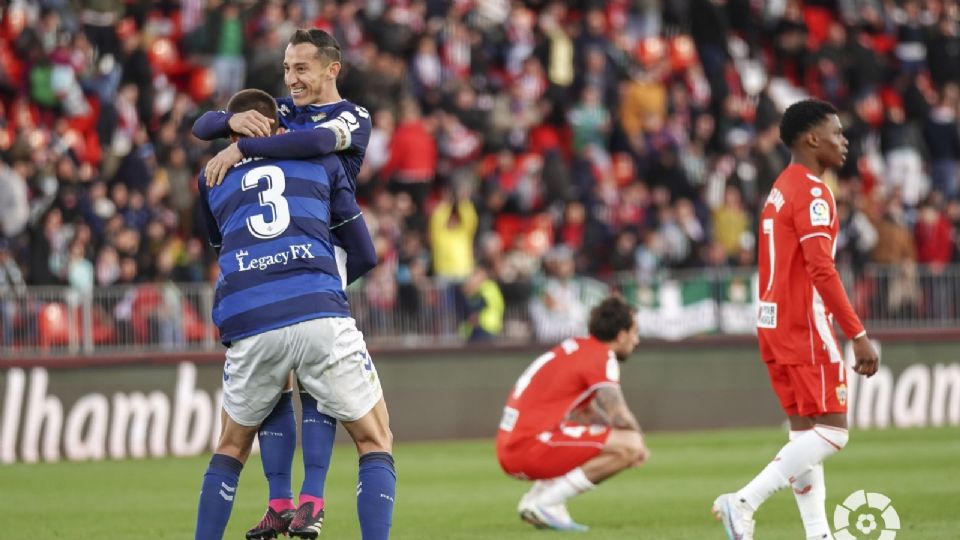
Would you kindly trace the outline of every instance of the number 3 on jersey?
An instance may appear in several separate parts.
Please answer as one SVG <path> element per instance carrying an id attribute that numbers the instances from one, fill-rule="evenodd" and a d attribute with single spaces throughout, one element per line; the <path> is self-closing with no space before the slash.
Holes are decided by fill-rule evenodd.
<path id="1" fill-rule="evenodd" d="M 266 221 L 264 213 L 248 217 L 246 223 L 251 234 L 257 238 L 266 239 L 275 238 L 284 232 L 289 226 L 291 218 L 288 203 L 283 195 L 285 188 L 285 174 L 278 166 L 270 165 L 253 168 L 247 172 L 242 179 L 242 189 L 245 191 L 256 188 L 260 185 L 260 180 L 266 180 L 266 189 L 259 194 L 260 205 L 272 209 L 273 220 Z"/>

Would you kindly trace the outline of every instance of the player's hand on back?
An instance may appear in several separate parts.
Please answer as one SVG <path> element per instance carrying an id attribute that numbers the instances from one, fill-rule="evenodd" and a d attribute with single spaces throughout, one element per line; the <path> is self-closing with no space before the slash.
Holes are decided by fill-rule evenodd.
<path id="1" fill-rule="evenodd" d="M 208 187 L 213 187 L 222 183 L 224 177 L 231 168 L 244 158 L 238 147 L 238 143 L 234 142 L 220 152 L 208 161 L 205 167 L 205 173 L 206 183 Z"/>
<path id="2" fill-rule="evenodd" d="M 869 377 L 873 375 L 877 372 L 879 365 L 879 358 L 877 352 L 869 338 L 865 335 L 853 340 L 853 349 L 855 360 L 854 371 L 859 374 Z"/>
<path id="3" fill-rule="evenodd" d="M 250 110 L 242 112 L 236 113 L 228 120 L 229 128 L 234 132 L 241 135 L 250 137 L 267 136 L 271 135 L 271 124 L 275 121 L 254 110 Z"/>

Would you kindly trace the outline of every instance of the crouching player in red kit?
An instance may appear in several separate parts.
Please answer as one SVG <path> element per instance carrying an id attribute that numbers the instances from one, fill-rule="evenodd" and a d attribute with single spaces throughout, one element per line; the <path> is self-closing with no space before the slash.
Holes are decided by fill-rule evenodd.
<path id="1" fill-rule="evenodd" d="M 619 363 L 625 361 L 640 341 L 632 308 L 619 298 L 610 297 L 591 310 L 588 326 L 589 337 L 567 339 L 532 362 L 518 379 L 510 393 L 500 424 L 496 442 L 498 459 L 505 472 L 517 478 L 535 481 L 532 487 L 521 499 L 518 509 L 521 518 L 536 527 L 563 530 L 587 530 L 584 526 L 573 521 L 566 509 L 566 501 L 573 496 L 592 489 L 600 482 L 625 469 L 641 465 L 649 457 L 638 423 L 626 405 L 619 383 Z"/>
<path id="2" fill-rule="evenodd" d="M 872 377 L 878 367 L 878 356 L 845 293 L 833 261 L 839 227 L 835 200 L 829 187 L 820 179 L 827 167 L 840 168 L 846 157 L 847 145 L 835 107 L 819 100 L 804 100 L 788 107 L 780 123 L 780 137 L 792 152 L 792 163 L 779 175 L 761 212 L 758 257 L 760 293 L 757 325 L 761 357 L 766 364 L 774 391 L 790 422 L 790 440 L 760 474 L 737 492 L 718 496 L 712 508 L 730 540 L 752 540 L 754 536 L 754 513 L 776 490 L 792 487 L 808 539 L 832 539 L 824 506 L 826 493 L 822 461 L 842 450 L 847 442 L 847 372 L 833 328 L 834 318 L 853 344 L 856 373 Z"/>

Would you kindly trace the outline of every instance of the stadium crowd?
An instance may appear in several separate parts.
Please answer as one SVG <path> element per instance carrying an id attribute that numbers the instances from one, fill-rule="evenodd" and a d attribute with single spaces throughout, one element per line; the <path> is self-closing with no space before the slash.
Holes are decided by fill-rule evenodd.
<path id="1" fill-rule="evenodd" d="M 14 0 L 1 9 L 0 62 L 0 297 L 33 285 L 66 284 L 82 292 L 120 283 L 212 281 L 217 271 L 197 213 L 196 175 L 206 160 L 227 143 L 200 142 L 189 133 L 194 119 L 246 86 L 285 96 L 281 65 L 287 38 L 298 27 L 319 27 L 337 37 L 344 55 L 341 94 L 371 111 L 374 128 L 357 188 L 381 263 L 361 284 L 372 306 L 401 308 L 431 283 L 462 283 L 467 296 L 500 295 L 519 303 L 541 290 L 544 309 L 559 309 L 549 292 L 574 274 L 606 278 L 623 273 L 649 277 L 664 269 L 753 265 L 757 209 L 790 156 L 778 139 L 779 111 L 806 94 L 833 102 L 840 109 L 851 151 L 844 168 L 828 180 L 836 189 L 842 232 L 836 254 L 842 266 L 861 268 L 870 262 L 939 268 L 960 258 L 960 6 L 956 0 L 864 0 L 752 2 L 748 0 L 525 1 L 489 0 L 250 1 L 185 0 L 181 2 Z M 908 289 L 904 302 L 920 302 Z"/>

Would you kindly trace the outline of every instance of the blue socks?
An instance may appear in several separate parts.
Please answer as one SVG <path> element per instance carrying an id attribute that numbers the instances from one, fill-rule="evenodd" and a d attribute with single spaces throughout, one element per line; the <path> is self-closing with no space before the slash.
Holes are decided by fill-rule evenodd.
<path id="1" fill-rule="evenodd" d="M 363 540 L 388 540 L 391 526 L 396 486 L 396 476 L 393 457 L 388 452 L 370 452 L 359 457 L 359 481 L 357 491 L 357 510 Z"/>
<path id="2" fill-rule="evenodd" d="M 200 495 L 195 533 L 195 540 L 221 540 L 231 513 L 236 494 L 239 477 L 243 464 L 235 458 L 222 454 L 213 454 L 204 476 Z"/>
<path id="3" fill-rule="evenodd" d="M 304 470 L 304 478 L 300 494 L 322 499 L 324 491 L 324 486 L 332 455 L 333 445 L 336 433 L 336 423 L 335 419 L 318 411 L 316 399 L 306 392 L 299 392 L 302 406 L 302 443 Z"/>
<path id="4" fill-rule="evenodd" d="M 279 400 L 269 415 L 262 423 L 258 433 L 263 470 L 269 486 L 269 498 L 271 502 L 278 500 L 285 500 L 292 501 L 291 480 L 291 472 L 294 455 L 296 448 L 296 426 L 292 398 L 292 391 L 286 391 L 281 393 Z"/>

